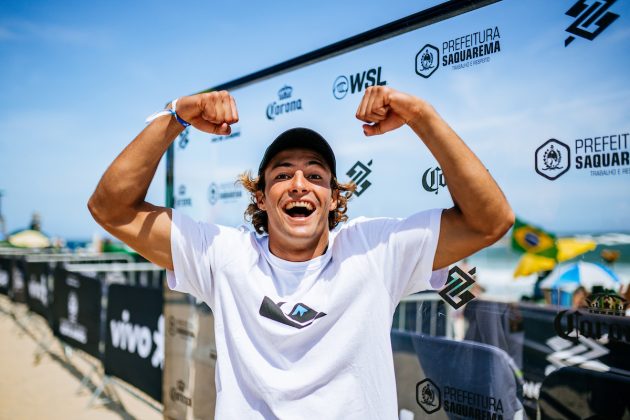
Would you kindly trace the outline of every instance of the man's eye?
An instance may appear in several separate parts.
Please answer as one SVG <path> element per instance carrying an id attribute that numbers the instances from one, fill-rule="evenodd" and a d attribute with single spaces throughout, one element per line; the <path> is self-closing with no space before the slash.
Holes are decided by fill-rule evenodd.
<path id="1" fill-rule="evenodd" d="M 312 174 L 307 177 L 310 179 L 312 179 L 319 180 L 323 178 L 318 174 Z"/>
<path id="2" fill-rule="evenodd" d="M 284 173 L 282 174 L 277 175 L 275 179 L 280 179 L 282 180 L 289 179 L 289 175 Z"/>

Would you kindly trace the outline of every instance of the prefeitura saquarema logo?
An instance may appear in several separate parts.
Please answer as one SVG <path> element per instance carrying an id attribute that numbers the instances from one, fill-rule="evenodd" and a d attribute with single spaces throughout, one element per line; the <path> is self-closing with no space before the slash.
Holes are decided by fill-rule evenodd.
<path id="1" fill-rule="evenodd" d="M 418 404 L 427 414 L 431 414 L 437 411 L 441 408 L 441 393 L 439 388 L 434 382 L 427 378 L 419 382 L 416 387 L 416 400 Z"/>
<path id="2" fill-rule="evenodd" d="M 565 144 L 555 139 L 550 139 L 536 149 L 535 156 L 535 169 L 538 174 L 550 180 L 554 180 L 556 179 L 568 171 L 570 167 L 570 148 Z"/>

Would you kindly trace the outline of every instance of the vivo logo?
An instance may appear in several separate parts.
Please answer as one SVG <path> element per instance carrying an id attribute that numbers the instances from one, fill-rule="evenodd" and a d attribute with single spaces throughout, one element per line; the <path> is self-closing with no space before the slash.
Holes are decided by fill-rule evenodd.
<path id="1" fill-rule="evenodd" d="M 122 321 L 111 320 L 110 324 L 111 342 L 114 347 L 121 350 L 125 350 L 133 354 L 135 353 L 144 359 L 148 358 L 153 350 L 151 361 L 152 366 L 163 368 L 164 319 L 162 314 L 158 321 L 157 330 L 153 331 L 148 327 L 143 325 L 133 324 L 130 321 L 130 314 L 128 310 L 123 310 L 121 315 Z"/>

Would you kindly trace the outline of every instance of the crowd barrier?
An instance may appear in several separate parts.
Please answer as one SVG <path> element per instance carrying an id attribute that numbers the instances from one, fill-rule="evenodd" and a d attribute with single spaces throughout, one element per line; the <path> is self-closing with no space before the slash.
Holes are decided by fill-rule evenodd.
<path id="1" fill-rule="evenodd" d="M 132 258 L 125 254 L 81 255 L 47 254 L 34 254 L 26 252 L 0 252 L 0 279 L 6 279 L 0 292 L 7 295 L 14 303 L 25 303 L 28 309 L 27 316 L 20 318 L 12 314 L 21 327 L 37 331 L 36 323 L 31 322 L 31 316 L 36 315 L 44 319 L 52 334 L 40 331 L 32 334 L 37 341 L 39 349 L 35 356 L 37 361 L 56 342 L 61 343 L 65 356 L 77 355 L 93 367 L 81 380 L 82 388 L 91 381 L 96 389 L 89 404 L 101 397 L 120 402 L 113 385 L 117 385 L 161 412 L 162 408 L 123 384 L 130 384 L 159 403 L 162 399 L 162 374 L 164 355 L 164 333 L 162 285 L 165 270 L 149 263 L 134 263 Z M 16 279 L 22 280 L 21 294 L 16 286 Z M 93 379 L 95 374 L 101 382 L 98 387 Z"/>
<path id="2" fill-rule="evenodd" d="M 470 415 L 480 417 L 500 414 L 504 418 L 517 418 L 524 413 L 531 418 L 598 416 L 608 419 L 612 415 L 630 416 L 630 406 L 626 403 L 630 378 L 630 318 L 602 315 L 552 306 L 498 302 L 476 299 L 456 311 L 445 304 L 437 293 L 420 293 L 404 299 L 396 310 L 392 326 L 392 344 L 401 418 L 452 418 Z M 186 392 L 188 384 L 214 392 L 209 375 L 178 374 L 175 378 L 163 378 L 165 333 L 182 346 L 171 348 L 178 356 L 188 358 L 199 352 L 199 371 L 213 371 L 212 316 L 202 329 L 200 316 L 191 318 L 190 312 L 170 313 L 166 326 L 163 311 L 163 270 L 151 264 L 129 262 L 126 256 L 93 256 L 43 255 L 14 251 L 0 254 L 0 292 L 17 303 L 24 303 L 31 314 L 44 319 L 58 342 L 95 361 L 93 370 L 81 380 L 84 386 L 95 373 L 100 381 L 92 400 L 104 393 L 109 397 L 111 384 L 131 384 L 156 402 L 153 407 L 159 410 L 163 394 L 182 406 L 193 407 L 213 398 L 191 398 Z M 42 333 L 40 347 L 45 351 L 50 345 Z M 197 406 L 196 411 L 213 412 L 213 407 Z M 200 338 L 202 330 L 208 337 L 207 343 Z M 180 418 L 174 411 L 168 417 Z"/>
<path id="3" fill-rule="evenodd" d="M 458 310 L 444 308 L 436 309 L 436 294 L 417 294 L 406 299 L 400 304 L 392 326 L 392 342 L 400 407 L 416 418 L 446 418 L 453 418 L 464 414 L 446 410 L 445 405 L 431 414 L 430 393 L 439 388 L 444 400 L 444 388 L 448 395 L 467 395 L 473 400 L 481 398 L 502 402 L 503 418 L 523 415 L 532 418 L 585 418 L 596 416 L 602 418 L 630 418 L 628 383 L 630 379 L 630 317 L 590 314 L 586 309 L 578 311 L 563 307 L 545 306 L 521 302 L 499 302 L 477 299 Z M 485 414 L 480 406 L 451 401 L 461 412 L 473 410 L 473 415 L 492 415 L 493 411 Z M 588 403 L 578 404 L 574 402 L 584 398 Z M 610 413 L 623 413 L 619 416 L 610 417 Z M 421 395 L 427 383 L 426 396 Z M 506 400 L 512 409 L 506 411 Z M 595 391 L 607 388 L 610 392 Z M 524 411 L 517 410 L 519 404 Z"/>
<path id="4" fill-rule="evenodd" d="M 399 409 L 423 419 L 428 413 L 433 418 L 490 418 L 517 419 L 523 417 L 523 407 L 519 397 L 520 381 L 517 369 L 507 354 L 502 350 L 490 345 L 467 341 L 457 341 L 442 337 L 433 337 L 416 333 L 392 331 L 391 335 L 395 369 L 397 374 L 397 386 Z"/>

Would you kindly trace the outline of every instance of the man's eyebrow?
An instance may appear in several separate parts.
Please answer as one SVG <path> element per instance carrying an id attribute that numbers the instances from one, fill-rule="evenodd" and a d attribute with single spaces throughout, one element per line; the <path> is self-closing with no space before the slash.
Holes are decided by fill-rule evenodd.
<path id="1" fill-rule="evenodd" d="M 312 160 L 307 163 L 307 166 L 314 165 L 320 166 L 321 167 L 325 169 L 325 166 L 323 162 L 319 160 Z"/>
<path id="2" fill-rule="evenodd" d="M 273 170 L 280 167 L 288 167 L 286 168 L 294 167 L 295 165 L 289 161 L 281 161 L 277 163 L 273 165 L 272 164 L 271 170 Z M 326 168 L 323 162 L 318 160 L 311 160 L 307 162 L 307 166 L 316 165 L 321 167 L 325 169 Z"/>
<path id="3" fill-rule="evenodd" d="M 290 162 L 286 161 L 280 161 L 272 166 L 271 169 L 272 170 L 273 170 L 279 167 L 291 167 L 295 166 Z"/>

